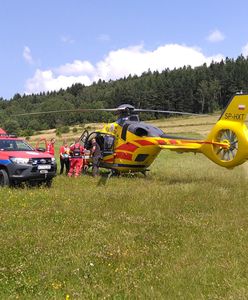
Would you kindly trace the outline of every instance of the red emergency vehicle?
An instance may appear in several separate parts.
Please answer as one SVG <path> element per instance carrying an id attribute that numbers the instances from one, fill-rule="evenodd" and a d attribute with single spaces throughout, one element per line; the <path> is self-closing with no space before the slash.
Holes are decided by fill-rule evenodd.
<path id="1" fill-rule="evenodd" d="M 23 182 L 27 182 L 33 185 L 44 183 L 46 186 L 50 187 L 52 183 L 52 179 L 56 176 L 56 170 L 57 168 L 55 160 L 53 156 L 45 152 L 41 152 L 35 149 L 31 146 L 24 140 L 16 137 L 12 135 L 8 135 L 4 130 L 0 128 L 0 186 L 8 186 L 16 184 Z"/>

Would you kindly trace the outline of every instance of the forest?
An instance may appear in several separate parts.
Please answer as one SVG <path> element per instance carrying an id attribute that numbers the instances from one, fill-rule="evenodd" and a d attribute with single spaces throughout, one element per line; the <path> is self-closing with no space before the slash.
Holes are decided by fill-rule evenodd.
<path id="1" fill-rule="evenodd" d="M 4 128 L 9 132 L 26 135 L 27 136 L 36 131 L 91 122 L 108 121 L 113 121 L 116 117 L 112 114 L 107 112 L 95 113 L 63 113 L 29 116 L 14 116 L 21 113 L 87 108 L 114 108 L 124 103 L 128 103 L 138 108 L 149 109 L 172 110 L 197 113 L 211 113 L 217 110 L 223 109 L 233 94 L 237 92 L 248 92 L 248 58 L 241 55 L 236 59 L 227 58 L 219 62 L 213 62 L 208 66 L 205 64 L 199 67 L 194 68 L 187 66 L 172 70 L 166 69 L 161 72 L 152 72 L 149 70 L 140 76 L 129 76 L 118 80 L 106 82 L 102 80 L 95 82 L 90 86 L 85 86 L 79 83 L 75 84 L 68 88 L 57 91 L 43 92 L 39 94 L 24 95 L 16 94 L 10 99 L 4 99 L 0 97 L 0 127 Z M 155 115 L 147 114 L 142 116 L 142 119 L 157 118 L 161 116 Z"/>

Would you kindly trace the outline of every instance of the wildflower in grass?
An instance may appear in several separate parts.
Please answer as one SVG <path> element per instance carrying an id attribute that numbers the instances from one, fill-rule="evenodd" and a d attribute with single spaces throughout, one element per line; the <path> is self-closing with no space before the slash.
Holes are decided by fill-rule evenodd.
<path id="1" fill-rule="evenodd" d="M 65 298 L 65 300 L 69 300 L 70 298 L 69 294 L 67 294 Z"/>
<path id="2" fill-rule="evenodd" d="M 53 288 L 55 289 L 59 289 L 63 286 L 62 285 L 60 282 L 53 282 L 52 285 Z"/>

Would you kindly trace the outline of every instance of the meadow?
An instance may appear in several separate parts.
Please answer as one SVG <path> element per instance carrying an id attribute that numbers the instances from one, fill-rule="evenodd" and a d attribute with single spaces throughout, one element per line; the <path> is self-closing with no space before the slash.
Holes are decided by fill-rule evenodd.
<path id="1" fill-rule="evenodd" d="M 55 178 L 52 188 L 0 188 L 0 242 L 1 246 L 0 259 L 0 299 L 198 299 L 248 299 L 248 257 L 246 252 L 248 248 L 248 195 L 247 190 L 248 168 L 247 163 L 232 170 L 227 170 L 215 165 L 202 155 L 180 154 L 164 151 L 159 156 L 150 169 L 148 176 L 132 175 L 111 178 L 107 180 L 104 176 L 96 179 L 84 174 L 79 178 L 68 178 L 63 175 Z"/>

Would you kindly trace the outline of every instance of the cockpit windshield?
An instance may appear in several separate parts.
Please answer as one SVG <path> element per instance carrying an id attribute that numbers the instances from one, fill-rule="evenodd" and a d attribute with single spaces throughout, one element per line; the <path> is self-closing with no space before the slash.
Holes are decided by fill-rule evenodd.
<path id="1" fill-rule="evenodd" d="M 33 151 L 34 149 L 28 144 L 25 141 L 21 140 L 4 139 L 0 139 L 0 151 Z"/>
<path id="2" fill-rule="evenodd" d="M 118 124 L 122 126 L 125 122 L 129 121 L 134 122 L 139 122 L 140 120 L 139 121 L 139 116 L 137 115 L 130 115 L 128 116 L 123 116 L 119 117 L 117 121 L 115 122 Z"/>

